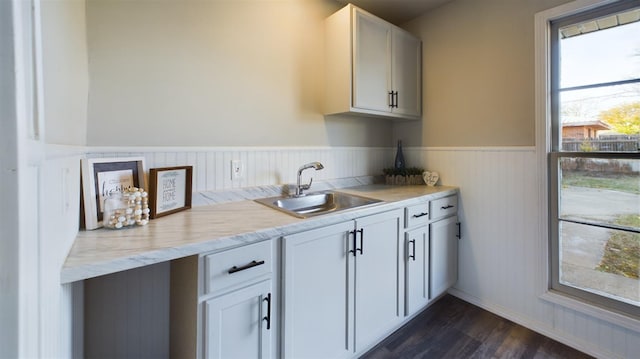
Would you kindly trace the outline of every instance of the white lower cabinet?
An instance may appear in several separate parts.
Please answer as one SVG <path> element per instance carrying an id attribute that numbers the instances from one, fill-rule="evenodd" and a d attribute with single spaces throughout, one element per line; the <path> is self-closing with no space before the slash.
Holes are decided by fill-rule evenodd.
<path id="1" fill-rule="evenodd" d="M 284 276 L 283 293 L 284 358 L 348 358 L 353 351 L 353 321 L 350 317 L 353 313 L 353 277 L 353 261 L 345 254 L 348 250 L 353 223 L 349 222 L 285 237 L 283 245 Z"/>
<path id="2" fill-rule="evenodd" d="M 460 229 L 457 216 L 458 195 L 433 199 L 427 203 L 423 203 L 405 208 L 405 254 L 404 258 L 405 282 L 405 315 L 410 316 L 418 312 L 440 296 L 456 283 L 458 271 L 458 242 Z"/>
<path id="3" fill-rule="evenodd" d="M 431 278 L 430 287 L 430 291 L 433 298 L 437 297 L 442 294 L 449 288 L 456 283 L 458 272 L 458 252 L 459 226 L 457 217 L 450 217 L 430 224 L 430 256 L 431 254 L 430 267 Z"/>
<path id="4" fill-rule="evenodd" d="M 174 358 L 209 358 L 213 359 L 240 358 L 274 358 L 278 356 L 277 340 L 279 336 L 277 284 L 273 280 L 277 271 L 277 241 L 269 240 L 225 251 L 188 257 L 172 261 L 171 272 L 170 355 Z"/>
<path id="5" fill-rule="evenodd" d="M 355 260 L 355 350 L 359 351 L 387 335 L 391 329 L 402 320 L 401 305 L 401 292 L 399 292 L 399 259 L 401 240 L 399 231 L 402 220 L 402 210 L 356 219 L 356 227 L 361 231 L 357 256 L 351 258 Z"/>
<path id="6" fill-rule="evenodd" d="M 410 231 L 405 233 L 405 282 L 406 293 L 405 300 L 405 315 L 410 316 L 426 306 L 430 298 L 429 291 L 429 238 L 427 225 Z"/>
<path id="7" fill-rule="evenodd" d="M 271 332 L 272 310 L 271 306 L 272 294 L 271 280 L 268 280 L 204 301 L 204 316 L 205 320 L 204 331 L 204 357 L 217 359 L 234 358 L 268 358 L 271 351 L 272 336 Z"/>
<path id="8" fill-rule="evenodd" d="M 460 229 L 457 220 L 457 195 L 435 199 L 408 207 L 376 214 L 283 237 L 223 251 L 198 255 L 171 261 L 170 355 L 177 358 L 271 358 L 282 357 L 290 359 L 321 358 L 350 358 L 359 356 L 383 339 L 442 294 L 457 281 L 457 243 Z"/>
<path id="9" fill-rule="evenodd" d="M 367 348 L 388 334 L 402 320 L 399 287 L 399 237 L 402 211 L 398 210 L 374 215 L 343 223 L 284 237 L 283 250 L 283 310 L 284 324 L 283 357 L 288 358 L 342 358 L 351 357 Z"/>

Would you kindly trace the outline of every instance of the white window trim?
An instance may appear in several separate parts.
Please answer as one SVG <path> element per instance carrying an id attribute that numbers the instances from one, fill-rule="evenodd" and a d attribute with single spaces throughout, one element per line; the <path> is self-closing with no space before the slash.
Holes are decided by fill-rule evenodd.
<path id="1" fill-rule="evenodd" d="M 540 254 L 537 283 L 541 299 L 591 316 L 598 319 L 635 331 L 640 331 L 640 321 L 621 314 L 592 305 L 550 289 L 549 284 L 549 241 L 548 210 L 549 206 L 548 195 L 548 172 L 547 155 L 551 148 L 551 114 L 550 101 L 551 97 L 550 88 L 550 22 L 554 20 L 592 9 L 604 5 L 615 2 L 615 0 L 579 0 L 537 13 L 534 20 L 535 72 L 535 125 L 537 164 L 538 168 L 539 198 L 538 202 L 539 206 L 539 250 Z"/>

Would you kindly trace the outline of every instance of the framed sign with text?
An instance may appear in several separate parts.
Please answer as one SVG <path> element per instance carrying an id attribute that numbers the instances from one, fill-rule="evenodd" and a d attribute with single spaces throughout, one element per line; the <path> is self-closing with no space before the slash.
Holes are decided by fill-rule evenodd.
<path id="1" fill-rule="evenodd" d="M 81 204 L 83 208 L 83 215 L 81 219 L 84 221 L 84 228 L 90 230 L 102 227 L 102 223 L 105 198 L 114 193 L 122 192 L 126 189 L 133 187 L 140 188 L 145 188 L 144 165 L 144 159 L 141 157 L 124 157 L 122 158 L 90 158 L 81 160 L 82 199 Z"/>
<path id="2" fill-rule="evenodd" d="M 156 168 L 150 169 L 149 178 L 150 183 L 149 200 L 150 215 L 152 219 L 174 213 L 191 208 L 192 190 L 192 166 L 180 166 L 176 167 Z"/>

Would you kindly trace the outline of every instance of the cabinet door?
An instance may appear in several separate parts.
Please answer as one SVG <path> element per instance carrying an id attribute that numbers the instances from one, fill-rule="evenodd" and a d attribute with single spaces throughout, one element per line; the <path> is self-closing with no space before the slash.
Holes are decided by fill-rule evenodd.
<path id="1" fill-rule="evenodd" d="M 431 297 L 434 298 L 443 293 L 457 281 L 458 253 L 457 222 L 457 217 L 450 217 L 430 224 L 430 252 L 431 258 L 430 262 L 431 266 L 430 272 L 431 278 Z"/>
<path id="2" fill-rule="evenodd" d="M 353 14 L 354 33 L 353 38 L 353 81 L 352 106 L 356 108 L 376 111 L 391 112 L 389 94 L 391 86 L 390 80 L 391 58 L 391 26 L 387 23 L 380 19 L 356 9 Z"/>
<path id="3" fill-rule="evenodd" d="M 284 252 L 283 256 L 284 268 L 283 298 L 284 302 L 284 358 L 340 358 L 349 357 L 354 353 L 353 342 L 353 293 L 353 260 L 349 259 L 352 242 L 350 233 L 353 229 L 353 221 L 284 237 Z"/>
<path id="4" fill-rule="evenodd" d="M 357 254 L 354 258 L 356 263 L 355 272 L 355 286 L 356 344 L 356 351 L 363 348 L 387 335 L 389 331 L 401 318 L 401 314 L 399 266 L 400 233 L 402 214 L 402 209 L 362 218 L 356 220 L 356 229 L 363 231 L 357 233 L 356 244 Z"/>
<path id="5" fill-rule="evenodd" d="M 429 265 L 428 226 L 424 226 L 405 233 L 405 289 L 406 293 L 405 300 L 405 315 L 408 316 L 413 314 L 426 305 L 429 299 Z"/>
<path id="6" fill-rule="evenodd" d="M 420 40 L 401 30 L 394 28 L 392 32 L 392 77 L 392 90 L 397 92 L 396 98 L 397 102 L 397 107 L 393 108 L 393 112 L 399 114 L 419 117 L 421 114 L 421 83 L 422 79 L 421 70 L 422 52 Z"/>
<path id="7" fill-rule="evenodd" d="M 204 354 L 206 358 L 270 358 L 272 341 L 272 331 L 268 326 L 266 318 L 272 320 L 268 301 L 273 300 L 269 295 L 271 291 L 271 280 L 267 280 L 206 301 L 205 306 L 205 321 Z"/>

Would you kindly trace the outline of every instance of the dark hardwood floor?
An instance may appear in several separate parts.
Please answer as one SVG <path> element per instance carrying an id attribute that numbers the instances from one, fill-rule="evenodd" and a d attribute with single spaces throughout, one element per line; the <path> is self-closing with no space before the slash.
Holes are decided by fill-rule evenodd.
<path id="1" fill-rule="evenodd" d="M 592 357 L 498 316 L 450 295 L 448 294 L 360 358 L 369 359 L 414 358 L 565 358 L 576 359 Z"/>

